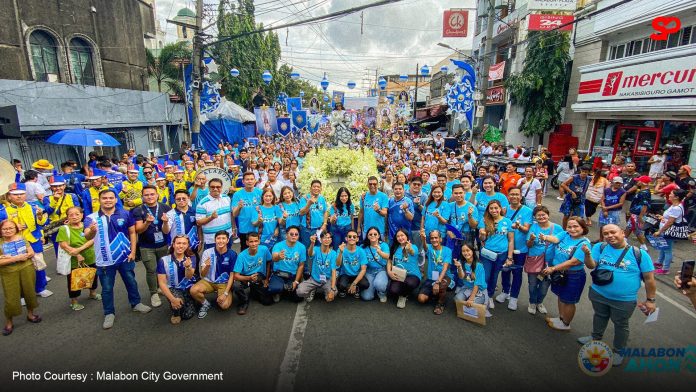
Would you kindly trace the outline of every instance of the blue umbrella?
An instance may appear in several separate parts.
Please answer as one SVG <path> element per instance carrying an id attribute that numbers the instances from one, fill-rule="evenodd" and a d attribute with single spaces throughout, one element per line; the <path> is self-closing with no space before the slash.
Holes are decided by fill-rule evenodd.
<path id="1" fill-rule="evenodd" d="M 108 147 L 119 146 L 120 144 L 116 139 L 105 133 L 90 129 L 70 129 L 66 130 L 60 131 L 51 136 L 46 140 L 48 143 L 65 145 L 82 146 L 91 146 Z"/>

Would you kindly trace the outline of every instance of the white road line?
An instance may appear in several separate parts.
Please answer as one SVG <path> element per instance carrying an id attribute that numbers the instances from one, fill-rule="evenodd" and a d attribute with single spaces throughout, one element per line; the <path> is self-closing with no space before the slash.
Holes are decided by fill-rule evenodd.
<path id="1" fill-rule="evenodd" d="M 696 319 L 696 313 L 688 309 L 674 300 L 670 298 L 666 295 L 661 293 L 662 292 L 657 291 L 656 294 L 660 297 L 673 305 L 684 312 L 685 313 L 695 319 Z"/>
<path id="2" fill-rule="evenodd" d="M 289 392 L 294 391 L 295 377 L 298 370 L 305 332 L 308 320 L 307 311 L 309 304 L 304 301 L 298 304 L 289 339 L 281 366 L 275 389 L 276 392 Z"/>

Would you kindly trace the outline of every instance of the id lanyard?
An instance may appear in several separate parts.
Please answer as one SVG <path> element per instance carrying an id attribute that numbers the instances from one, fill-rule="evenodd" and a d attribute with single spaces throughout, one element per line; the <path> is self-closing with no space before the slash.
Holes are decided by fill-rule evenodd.
<path id="1" fill-rule="evenodd" d="M 154 215 L 153 215 L 152 211 L 149 207 L 144 205 L 143 207 L 146 209 L 149 214 L 154 216 L 155 219 L 153 223 L 154 225 L 158 225 L 159 221 L 159 214 L 158 216 L 159 211 L 159 207 L 160 207 L 159 203 L 156 204 L 156 209 Z M 159 231 L 158 228 L 155 228 L 155 231 Z"/>

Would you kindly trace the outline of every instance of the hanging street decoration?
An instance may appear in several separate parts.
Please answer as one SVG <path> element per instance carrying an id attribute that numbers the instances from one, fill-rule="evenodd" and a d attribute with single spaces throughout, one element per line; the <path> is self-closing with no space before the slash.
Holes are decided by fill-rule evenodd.
<path id="1" fill-rule="evenodd" d="M 423 65 L 420 70 L 422 76 L 428 76 L 430 73 L 430 69 L 427 64 L 425 65 Z"/>
<path id="2" fill-rule="evenodd" d="M 447 91 L 446 98 L 446 102 L 449 107 L 447 113 L 453 116 L 454 120 L 460 123 L 467 121 L 470 130 L 473 128 L 473 118 L 475 109 L 474 98 L 474 94 L 476 81 L 474 68 L 469 64 L 462 61 L 455 60 L 451 60 L 462 72 L 462 76 L 455 78 L 456 83 L 452 85 L 447 84 L 444 89 Z"/>
<path id="3" fill-rule="evenodd" d="M 399 77 L 400 82 L 407 82 L 409 77 L 408 76 L 407 74 L 401 74 Z"/>
<path id="4" fill-rule="evenodd" d="M 300 74 L 297 72 L 292 72 L 291 74 L 290 72 L 290 77 L 292 80 L 296 80 L 300 78 Z"/>
<path id="5" fill-rule="evenodd" d="M 352 81 L 348 81 L 347 86 L 348 88 L 352 90 L 353 89 L 356 87 L 356 82 Z"/>
<path id="6" fill-rule="evenodd" d="M 386 78 L 385 80 L 383 76 L 380 76 L 379 81 L 378 79 L 378 84 L 381 90 L 384 90 L 386 88 L 387 84 Z"/>
<path id="7" fill-rule="evenodd" d="M 271 73 L 267 70 L 262 74 L 262 78 L 264 82 L 268 85 L 272 80 L 273 78 Z"/>
<path id="8" fill-rule="evenodd" d="M 232 68 L 229 73 L 230 73 L 231 76 L 235 78 L 239 76 L 240 75 L 240 71 L 236 68 Z"/>
<path id="9" fill-rule="evenodd" d="M 329 85 L 329 82 L 325 75 L 320 83 L 320 84 L 323 90 L 326 91 Z"/>

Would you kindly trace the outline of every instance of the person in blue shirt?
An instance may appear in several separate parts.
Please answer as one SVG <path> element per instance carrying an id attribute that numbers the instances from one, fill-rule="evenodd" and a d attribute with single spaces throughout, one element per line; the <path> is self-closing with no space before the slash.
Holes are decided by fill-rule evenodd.
<path id="1" fill-rule="evenodd" d="M 195 211 L 198 205 L 202 199 L 209 195 L 209 190 L 207 187 L 207 176 L 203 173 L 197 173 L 192 186 L 189 187 L 188 191 L 190 196 L 192 209 Z M 152 169 L 149 169 L 150 174 L 152 174 Z"/>
<path id="2" fill-rule="evenodd" d="M 589 298 L 594 309 L 592 335 L 577 339 L 582 345 L 594 340 L 601 340 L 610 319 L 614 323 L 613 358 L 613 366 L 619 366 L 623 359 L 622 352 L 626 347 L 629 336 L 629 321 L 637 305 L 647 316 L 656 310 L 656 283 L 652 261 L 647 251 L 633 247 L 627 243 L 624 232 L 617 224 L 608 224 L 603 227 L 603 233 L 606 243 L 596 243 L 588 253 L 587 246 L 582 246 L 585 256 L 584 265 L 590 269 L 612 271 L 612 281 L 606 284 L 602 284 L 594 279 L 589 292 Z M 641 277 L 645 283 L 646 302 L 637 302 L 637 295 L 641 285 Z"/>
<path id="3" fill-rule="evenodd" d="M 487 279 L 487 288 L 489 299 L 489 308 L 494 309 L 493 295 L 496 287 L 499 273 L 504 267 L 508 267 L 513 264 L 514 238 L 514 231 L 512 227 L 512 222 L 504 216 L 504 212 L 500 201 L 493 199 L 488 204 L 483 217 L 479 222 L 479 236 L 482 242 L 481 255 L 481 260 L 484 266 Z M 486 180 L 483 187 L 490 181 Z"/>
<path id="4" fill-rule="evenodd" d="M 593 178 L 589 174 L 591 170 L 589 166 L 582 166 L 580 169 L 580 173 L 574 175 L 560 185 L 561 189 L 566 192 L 564 200 L 560 208 L 560 212 L 564 215 L 562 227 L 565 228 L 569 217 L 574 216 L 579 216 L 585 219 L 585 194 Z"/>
<path id="5" fill-rule="evenodd" d="M 384 237 L 386 233 L 385 220 L 388 214 L 389 199 L 387 195 L 377 189 L 378 185 L 378 179 L 374 176 L 370 176 L 368 180 L 368 186 L 369 192 L 365 193 L 361 198 L 360 205 L 360 210 L 358 218 L 358 231 L 362 238 L 364 238 L 367 230 L 371 227 L 376 227 Z"/>
<path id="6" fill-rule="evenodd" d="M 522 203 L 522 196 L 520 187 L 509 187 L 508 192 L 509 208 L 507 209 L 506 216 L 512 223 L 512 227 L 514 231 L 514 238 L 513 265 L 506 269 L 504 268 L 501 274 L 502 292 L 495 298 L 497 302 L 502 303 L 509 299 L 508 309 L 515 311 L 517 307 L 518 298 L 522 283 L 522 273 L 528 250 L 526 243 L 527 239 L 527 234 L 532 223 L 533 223 L 532 210 Z"/>
<path id="7" fill-rule="evenodd" d="M 305 298 L 307 302 L 311 302 L 314 298 L 316 291 L 318 290 L 323 292 L 327 302 L 332 302 L 335 298 L 337 291 L 337 261 L 338 253 L 331 248 L 332 240 L 332 234 L 324 231 L 321 235 L 321 246 L 313 246 L 316 242 L 316 235 L 310 236 L 310 242 L 311 246 L 308 250 L 308 257 L 313 258 L 312 266 L 312 270 L 309 278 L 300 283 L 296 291 L 299 298 Z"/>
<path id="8" fill-rule="evenodd" d="M 300 208 L 299 203 L 292 188 L 288 186 L 281 187 L 281 197 L 278 206 L 280 207 L 282 215 L 280 222 L 281 228 L 280 240 L 285 240 L 286 236 L 286 227 L 296 226 L 300 227 L 301 223 Z"/>
<path id="9" fill-rule="evenodd" d="M 453 200 L 450 204 L 450 216 L 449 223 L 457 229 L 462 235 L 463 242 L 471 243 L 477 230 L 479 217 L 477 208 L 465 198 L 465 186 L 462 184 L 455 184 L 452 188 Z M 454 234 L 448 231 L 448 235 L 453 238 Z M 465 181 L 470 181 L 467 176 Z"/>
<path id="10" fill-rule="evenodd" d="M 535 315 L 537 311 L 542 314 L 547 314 L 547 310 L 543 304 L 545 298 L 551 283 L 549 277 L 541 272 L 554 257 L 554 251 L 555 247 L 548 242 L 541 239 L 541 236 L 560 234 L 563 230 L 561 226 L 550 221 L 550 213 L 547 207 L 543 206 L 538 206 L 533 210 L 533 214 L 535 221 L 531 226 L 527 236 L 527 242 L 528 252 L 524 267 L 525 272 L 528 274 L 529 298 L 528 312 Z"/>
<path id="11" fill-rule="evenodd" d="M 300 227 L 292 226 L 287 229 L 287 236 L 285 241 L 277 243 L 272 250 L 272 258 L 273 264 L 268 286 L 268 291 L 273 297 L 274 302 L 280 302 L 280 295 L 283 291 L 290 293 L 291 300 L 298 302 L 301 300 L 296 294 L 296 290 L 302 278 L 306 260 L 307 254 L 305 246 L 299 242 Z"/>
<path id="12" fill-rule="evenodd" d="M 350 193 L 346 187 L 341 187 L 337 192 L 334 204 L 330 207 L 329 214 L 330 230 L 333 240 L 332 248 L 337 251 L 339 245 L 345 240 L 348 231 L 353 230 L 353 217 L 355 213 L 355 208 L 352 203 Z"/>
<path id="13" fill-rule="evenodd" d="M 435 185 L 439 186 L 442 190 L 443 192 L 443 196 L 445 201 L 449 202 L 451 197 L 451 188 L 447 188 L 447 177 L 448 176 L 443 173 L 439 173 L 438 175 L 437 173 L 437 182 Z M 431 191 L 432 193 L 432 189 L 431 187 Z"/>
<path id="14" fill-rule="evenodd" d="M 390 254 L 389 245 L 382 240 L 379 232 L 376 228 L 372 227 L 368 229 L 366 237 L 363 242 L 362 246 L 368 262 L 366 275 L 369 285 L 367 289 L 360 292 L 361 298 L 366 301 L 370 301 L 374 299 L 376 293 L 379 298 L 380 302 L 385 303 L 387 300 L 386 290 L 389 282 L 386 269 Z"/>
<path id="15" fill-rule="evenodd" d="M 249 233 L 254 232 L 258 232 L 257 225 L 258 214 L 257 207 L 261 205 L 262 199 L 262 190 L 254 187 L 256 180 L 254 174 L 250 172 L 246 172 L 243 176 L 244 188 L 235 192 L 231 200 L 232 216 L 238 220 L 238 228 L 241 250 L 246 250 L 246 238 Z"/>
<path id="16" fill-rule="evenodd" d="M 476 193 L 475 199 L 479 217 L 484 216 L 488 204 L 493 200 L 497 200 L 503 209 L 503 210 L 508 209 L 509 203 L 506 197 L 501 193 L 495 191 L 495 179 L 491 176 L 485 176 L 482 180 L 482 189 L 485 191 Z"/>
<path id="17" fill-rule="evenodd" d="M 554 258 L 543 271 L 544 275 L 551 276 L 552 282 L 551 291 L 558 296 L 558 305 L 559 317 L 546 319 L 549 327 L 558 330 L 570 331 L 570 324 L 575 314 L 576 306 L 580 299 L 586 282 L 586 275 L 583 263 L 590 249 L 590 241 L 585 237 L 589 231 L 584 219 L 585 218 L 574 216 L 568 219 L 565 231 L 553 236 L 540 235 L 541 239 L 556 245 L 554 251 Z M 553 273 L 564 273 L 566 282 L 561 282 L 553 277 Z M 583 247 L 588 251 L 583 251 Z"/>
<path id="18" fill-rule="evenodd" d="M 195 252 L 201 252 L 202 248 L 200 239 L 202 235 L 199 228 L 196 224 L 195 210 L 190 207 L 190 199 L 186 190 L 179 189 L 175 192 L 174 197 L 176 207 L 167 212 L 169 225 L 163 227 L 164 234 L 168 235 L 171 240 L 170 245 L 173 244 L 173 239 L 179 235 L 186 235 L 189 239 L 191 249 Z"/>
<path id="19" fill-rule="evenodd" d="M 425 204 L 421 225 L 421 239 L 424 246 L 429 238 L 425 235 L 435 230 L 440 232 L 442 237 L 444 237 L 446 230 L 446 225 L 449 221 L 451 213 L 450 205 L 444 197 L 442 187 L 435 185 L 432 189 L 431 193 Z"/>
<path id="20" fill-rule="evenodd" d="M 269 250 L 266 246 L 260 245 L 260 237 L 258 233 L 250 233 L 247 237 L 247 248 L 239 254 L 233 269 L 234 275 L 234 280 L 238 282 L 233 290 L 239 301 L 237 312 L 240 315 L 246 315 L 251 296 L 256 297 L 263 306 L 271 305 L 273 302 L 271 296 L 267 293 L 268 280 L 266 279 L 270 274 L 272 256 Z"/>
<path id="21" fill-rule="evenodd" d="M 435 315 L 441 315 L 445 309 L 445 305 L 447 290 L 450 285 L 452 278 L 449 267 L 452 262 L 452 250 L 442 245 L 443 238 L 439 231 L 433 230 L 429 234 L 430 245 L 427 246 L 427 258 L 426 279 L 421 288 L 418 297 L 418 301 L 424 304 L 436 297 L 437 303 L 433 311 Z"/>
<path id="22" fill-rule="evenodd" d="M 300 239 L 305 248 L 309 245 L 311 235 L 315 234 L 317 230 L 326 231 L 328 222 L 328 205 L 325 198 L 322 194 L 322 183 L 318 180 L 312 180 L 310 187 L 310 194 L 306 195 L 300 199 L 300 204 L 301 226 L 302 230 Z M 306 272 L 308 276 L 311 270 L 310 265 Z"/>
<path id="23" fill-rule="evenodd" d="M 404 184 L 396 181 L 392 186 L 394 196 L 389 200 L 388 213 L 389 239 L 393 242 L 393 237 L 397 230 L 402 229 L 410 232 L 412 220 L 414 219 L 415 213 L 415 208 L 412 201 L 404 195 Z"/>
<path id="24" fill-rule="evenodd" d="M 410 188 L 405 192 L 405 196 L 411 200 L 414 207 L 414 215 L 411 221 L 410 234 L 410 238 L 412 242 L 418 249 L 422 248 L 420 233 L 422 217 L 423 207 L 428 198 L 428 193 L 426 193 L 423 184 L 423 180 L 418 176 L 413 176 L 410 181 Z"/>
<path id="25" fill-rule="evenodd" d="M 211 305 L 205 297 L 206 294 L 215 292 L 217 295 L 217 303 L 221 310 L 227 310 L 232 304 L 232 290 L 234 282 L 234 275 L 233 270 L 237 260 L 237 252 L 228 248 L 229 238 L 229 233 L 224 230 L 220 230 L 215 235 L 215 247 L 209 248 L 204 251 L 201 257 L 201 261 L 200 274 L 202 279 L 192 286 L 190 290 L 191 295 L 201 306 L 198 313 L 198 318 L 201 319 L 206 317 Z"/>
<path id="26" fill-rule="evenodd" d="M 363 249 L 357 246 L 359 238 L 357 231 L 353 230 L 349 230 L 346 236 L 345 243 L 340 244 L 338 254 L 337 265 L 341 267 L 337 285 L 339 297 L 343 298 L 348 294 L 352 295 L 356 298 L 360 298 L 360 291 L 365 290 L 369 287 L 369 283 L 365 276 L 368 262 Z"/>
<path id="27" fill-rule="evenodd" d="M 387 274 L 390 279 L 388 287 L 388 293 L 393 296 L 398 296 L 397 308 L 405 308 L 407 297 L 419 286 L 422 276 L 418 261 L 418 249 L 410 242 L 407 231 L 402 230 L 398 230 L 395 236 L 395 240 L 390 249 L 390 258 L 387 264 Z"/>
<path id="28" fill-rule="evenodd" d="M 488 303 L 487 287 L 485 271 L 483 264 L 479 262 L 476 253 L 470 244 L 464 243 L 461 248 L 461 261 L 455 258 L 453 262 L 457 270 L 456 286 L 455 293 L 455 301 L 464 301 L 466 306 L 472 307 L 474 303 L 485 305 Z M 487 316 L 491 315 L 487 310 Z"/>
<path id="29" fill-rule="evenodd" d="M 257 207 L 258 219 L 253 224 L 259 228 L 260 238 L 262 244 L 267 247 L 272 249 L 275 243 L 279 241 L 280 229 L 279 223 L 282 218 L 282 213 L 280 207 L 276 203 L 275 194 L 271 188 L 265 188 L 262 192 L 262 205 Z"/>
<path id="30" fill-rule="evenodd" d="M 194 284 L 197 259 L 194 253 L 191 249 L 189 239 L 184 233 L 175 237 L 169 250 L 169 254 L 159 259 L 156 266 L 158 284 L 159 288 L 170 303 L 171 314 L 170 319 L 171 324 L 176 325 L 180 323 L 182 319 L 187 320 L 193 317 L 195 313 L 195 308 L 194 301 L 189 292 L 191 286 Z"/>

